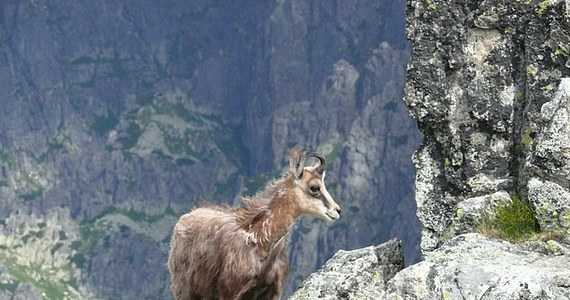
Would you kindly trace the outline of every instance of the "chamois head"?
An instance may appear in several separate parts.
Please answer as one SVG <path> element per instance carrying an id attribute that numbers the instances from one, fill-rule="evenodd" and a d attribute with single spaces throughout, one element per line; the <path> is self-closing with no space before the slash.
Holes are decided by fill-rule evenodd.
<path id="1" fill-rule="evenodd" d="M 306 213 L 327 221 L 337 220 L 340 216 L 341 208 L 333 199 L 325 187 L 324 180 L 325 176 L 326 162 L 325 157 L 321 154 L 313 152 L 309 153 L 307 149 L 299 150 L 295 146 L 290 153 L 290 167 L 293 178 L 294 187 L 296 196 L 298 213 L 301 214 Z M 307 155 L 318 159 L 319 161 L 315 166 L 307 167 L 304 166 Z"/>

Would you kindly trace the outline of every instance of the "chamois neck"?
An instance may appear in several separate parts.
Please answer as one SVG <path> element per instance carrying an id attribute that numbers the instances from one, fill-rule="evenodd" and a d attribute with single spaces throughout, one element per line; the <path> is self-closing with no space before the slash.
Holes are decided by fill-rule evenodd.
<path id="1" fill-rule="evenodd" d="M 276 182 L 270 187 L 271 191 L 270 194 L 265 191 L 249 199 L 244 199 L 244 207 L 238 211 L 238 215 L 242 228 L 252 235 L 251 241 L 268 252 L 272 246 L 287 235 L 292 225 L 299 215 L 296 210 L 295 204 L 292 192 L 292 183 L 286 178 Z"/>

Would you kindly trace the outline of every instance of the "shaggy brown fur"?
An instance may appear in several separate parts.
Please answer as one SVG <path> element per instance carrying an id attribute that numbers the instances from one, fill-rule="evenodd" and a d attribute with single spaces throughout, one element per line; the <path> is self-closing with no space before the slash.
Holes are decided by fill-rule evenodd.
<path id="1" fill-rule="evenodd" d="M 280 299 L 284 281 L 288 274 L 287 245 L 289 232 L 295 220 L 304 212 L 326 220 L 333 220 L 339 217 L 340 208 L 329 195 L 323 183 L 324 169 L 318 166 L 303 168 L 306 150 L 300 152 L 294 147 L 291 152 L 291 173 L 270 185 L 262 192 L 251 198 L 244 199 L 242 208 L 237 209 L 217 206 L 202 207 L 182 216 L 174 229 L 169 256 L 168 265 L 171 275 L 171 289 L 176 299 Z M 325 165 L 324 158 L 320 155 L 321 165 Z"/>

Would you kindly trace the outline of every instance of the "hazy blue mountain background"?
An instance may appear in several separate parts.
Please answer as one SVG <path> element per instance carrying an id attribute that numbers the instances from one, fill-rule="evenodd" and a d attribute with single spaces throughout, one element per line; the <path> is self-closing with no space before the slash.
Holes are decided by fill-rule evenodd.
<path id="1" fill-rule="evenodd" d="M 178 217 L 205 200 L 238 206 L 240 196 L 254 193 L 268 181 L 286 171 L 289 148 L 298 143 L 323 152 L 328 157 L 327 188 L 343 208 L 343 217 L 330 225 L 304 216 L 297 224 L 291 240 L 290 261 L 291 271 L 286 294 L 295 290 L 302 279 L 325 262 L 338 249 L 354 249 L 398 237 L 403 240 L 407 263 L 418 261 L 420 232 L 413 192 L 414 171 L 410 156 L 421 139 L 415 123 L 409 116 L 401 99 L 409 50 L 404 33 L 406 1 L 104 1 L 1 1 L 0 6 L 0 299 L 23 298 L 171 299 L 166 262 L 171 230 Z"/>

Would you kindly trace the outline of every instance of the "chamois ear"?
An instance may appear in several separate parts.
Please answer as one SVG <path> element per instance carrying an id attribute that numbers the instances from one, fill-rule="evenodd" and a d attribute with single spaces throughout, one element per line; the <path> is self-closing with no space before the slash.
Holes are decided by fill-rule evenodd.
<path id="1" fill-rule="evenodd" d="M 301 178 L 303 172 L 305 161 L 306 155 L 308 151 L 309 150 L 305 148 L 301 150 L 299 150 L 297 146 L 296 146 L 291 149 L 290 154 L 290 169 L 296 178 Z"/>

